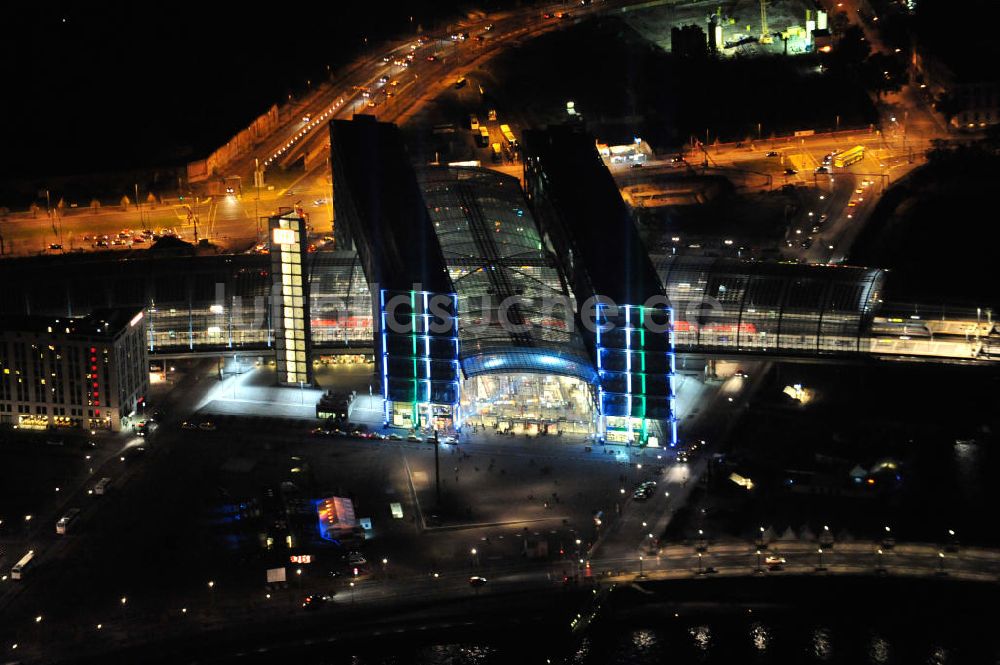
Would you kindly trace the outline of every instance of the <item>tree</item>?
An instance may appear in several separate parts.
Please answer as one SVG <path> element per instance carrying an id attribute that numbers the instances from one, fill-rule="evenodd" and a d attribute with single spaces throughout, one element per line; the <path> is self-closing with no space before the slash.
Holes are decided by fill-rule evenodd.
<path id="1" fill-rule="evenodd" d="M 866 60 L 865 65 L 864 77 L 867 88 L 880 96 L 885 93 L 899 91 L 906 75 L 905 71 L 895 57 L 882 53 L 874 53 Z"/>
<path id="2" fill-rule="evenodd" d="M 868 57 L 871 49 L 860 27 L 851 25 L 843 34 L 830 55 L 828 62 L 830 69 L 843 73 L 857 73 L 861 68 Z"/>
<path id="3" fill-rule="evenodd" d="M 951 92 L 945 92 L 937 97 L 934 103 L 934 109 L 943 115 L 947 123 L 950 123 L 953 117 L 961 110 L 961 106 L 957 98 Z"/>

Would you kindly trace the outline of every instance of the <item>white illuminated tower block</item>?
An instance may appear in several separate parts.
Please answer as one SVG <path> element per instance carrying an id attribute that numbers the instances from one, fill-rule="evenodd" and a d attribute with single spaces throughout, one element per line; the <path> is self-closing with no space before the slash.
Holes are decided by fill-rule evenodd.
<path id="1" fill-rule="evenodd" d="M 312 384 L 312 369 L 310 357 L 310 321 L 308 272 L 306 268 L 306 221 L 296 213 L 289 213 L 274 217 L 269 220 L 272 289 L 271 296 L 271 307 L 278 378 L 279 385 L 301 386 Z"/>

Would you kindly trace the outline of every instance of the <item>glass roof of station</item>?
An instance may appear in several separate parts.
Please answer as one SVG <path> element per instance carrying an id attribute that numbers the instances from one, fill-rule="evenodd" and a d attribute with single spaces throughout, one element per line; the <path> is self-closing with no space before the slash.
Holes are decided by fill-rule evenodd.
<path id="1" fill-rule="evenodd" d="M 541 239 L 516 178 L 488 170 L 451 167 L 425 169 L 418 174 L 425 201 L 459 299 L 460 356 L 467 377 L 486 372 L 537 372 L 573 375 L 592 382 L 596 373 L 578 334 L 573 331 L 573 301 Z M 500 326 L 502 317 L 515 325 Z"/>

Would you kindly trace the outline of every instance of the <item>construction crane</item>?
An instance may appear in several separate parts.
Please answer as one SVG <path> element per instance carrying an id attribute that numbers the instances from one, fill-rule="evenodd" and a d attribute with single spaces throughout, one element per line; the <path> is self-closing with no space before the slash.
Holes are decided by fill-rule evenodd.
<path id="1" fill-rule="evenodd" d="M 766 0 L 760 0 L 761 30 L 761 34 L 759 39 L 759 43 L 764 44 L 770 44 L 774 41 L 768 27 L 766 9 Z"/>

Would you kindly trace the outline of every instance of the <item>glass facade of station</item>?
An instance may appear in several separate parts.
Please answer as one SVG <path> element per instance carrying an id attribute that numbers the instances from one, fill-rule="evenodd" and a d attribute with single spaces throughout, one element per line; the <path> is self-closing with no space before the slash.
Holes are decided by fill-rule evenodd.
<path id="1" fill-rule="evenodd" d="M 460 422 L 458 408 L 460 393 L 459 339 L 457 309 L 458 304 L 456 295 L 413 290 L 406 292 L 381 289 L 379 306 L 379 349 L 377 366 L 381 376 L 385 411 L 384 420 L 394 426 L 407 428 L 428 427 L 438 430 L 449 430 Z"/>
<path id="2" fill-rule="evenodd" d="M 675 344 L 678 351 L 720 352 L 731 351 L 813 355 L 848 354 L 868 351 L 870 323 L 879 304 L 884 278 L 883 271 L 856 267 L 761 263 L 705 257 L 667 255 L 651 257 L 674 313 Z"/>
<path id="3" fill-rule="evenodd" d="M 595 337 L 596 363 L 600 378 L 599 397 L 600 428 L 608 441 L 649 443 L 651 436 L 655 436 L 658 444 L 662 435 L 669 444 L 676 443 L 675 395 L 675 360 L 672 339 L 672 311 L 665 306 L 610 305 L 598 302 L 595 306 Z"/>
<path id="4" fill-rule="evenodd" d="M 489 170 L 455 167 L 426 169 L 417 174 L 447 267 L 458 296 L 460 356 L 466 378 L 485 373 L 518 372 L 571 375 L 592 383 L 597 374 L 578 334 L 573 331 L 575 305 L 541 239 L 517 179 Z"/>

